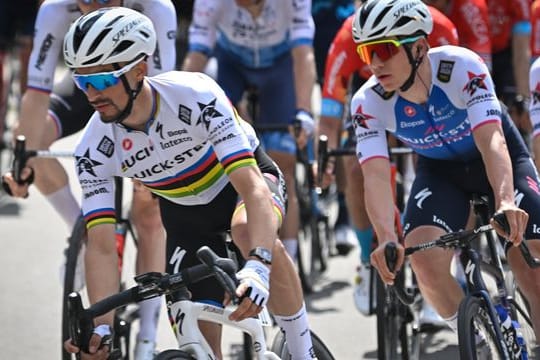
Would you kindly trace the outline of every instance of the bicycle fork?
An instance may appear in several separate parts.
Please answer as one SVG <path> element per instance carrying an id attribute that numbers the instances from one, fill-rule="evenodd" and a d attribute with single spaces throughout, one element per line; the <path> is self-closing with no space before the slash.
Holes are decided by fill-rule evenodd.
<path id="1" fill-rule="evenodd" d="M 473 250 L 467 247 L 462 249 L 460 255 L 460 259 L 463 266 L 467 283 L 468 294 L 465 296 L 472 296 L 481 298 L 485 304 L 488 315 L 498 340 L 496 345 L 501 353 L 504 354 L 505 359 L 516 359 L 516 353 L 511 349 L 514 349 L 516 339 L 507 337 L 504 336 L 501 329 L 501 320 L 495 308 L 481 274 L 480 267 L 480 262 L 479 255 Z M 521 357 L 517 357 L 517 359 L 521 359 Z"/>

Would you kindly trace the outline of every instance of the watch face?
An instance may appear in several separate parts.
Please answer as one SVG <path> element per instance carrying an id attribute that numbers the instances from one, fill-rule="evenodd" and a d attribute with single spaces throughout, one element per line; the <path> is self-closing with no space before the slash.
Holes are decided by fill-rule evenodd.
<path id="1" fill-rule="evenodd" d="M 248 255 L 257 257 L 263 261 L 267 263 L 271 263 L 272 259 L 272 252 L 267 249 L 260 247 L 255 247 Z"/>

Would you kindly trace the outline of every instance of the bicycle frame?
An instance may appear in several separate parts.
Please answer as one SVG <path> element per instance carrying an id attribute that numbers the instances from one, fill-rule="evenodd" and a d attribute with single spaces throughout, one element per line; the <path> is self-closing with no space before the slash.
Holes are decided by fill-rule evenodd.
<path id="1" fill-rule="evenodd" d="M 489 311 L 488 314 L 491 321 L 498 340 L 497 347 L 499 348 L 500 352 L 504 354 L 506 358 L 509 358 L 509 354 L 508 350 L 512 345 L 505 342 L 500 326 L 495 326 L 495 324 L 500 324 L 500 320 L 494 306 L 481 272 L 481 261 L 478 253 L 468 245 L 463 247 L 460 256 L 460 260 L 464 268 L 467 285 L 469 292 L 468 296 L 472 296 L 481 297 L 488 306 Z M 497 290 L 506 294 L 504 280 L 496 279 Z M 508 309 L 508 308 L 503 302 L 503 306 Z"/>
<path id="2" fill-rule="evenodd" d="M 259 318 L 250 318 L 239 321 L 233 321 L 228 319 L 233 310 L 229 308 L 223 308 L 209 304 L 193 302 L 187 299 L 183 299 L 174 303 L 169 306 L 169 311 L 171 315 L 171 319 L 179 319 L 179 321 L 173 325 L 173 329 L 178 342 L 178 349 L 186 352 L 198 359 L 217 359 L 215 355 L 199 329 L 198 324 L 198 320 L 203 320 L 223 325 L 241 330 L 249 334 L 253 340 L 255 356 L 257 360 L 279 360 L 280 358 L 274 353 L 268 350 L 263 329 L 263 324 Z"/>

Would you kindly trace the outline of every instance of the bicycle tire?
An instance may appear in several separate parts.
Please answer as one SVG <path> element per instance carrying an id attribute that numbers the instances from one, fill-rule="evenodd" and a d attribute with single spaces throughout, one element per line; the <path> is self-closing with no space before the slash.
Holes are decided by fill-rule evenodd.
<path id="1" fill-rule="evenodd" d="M 476 296 L 466 296 L 460 303 L 458 311 L 458 339 L 460 355 L 461 359 L 473 360 L 480 359 L 506 359 L 505 352 L 500 342 L 489 316 L 489 309 L 484 299 Z M 477 344 L 476 335 L 477 331 L 481 331 L 486 339 L 482 342 L 486 345 L 477 349 Z M 498 322 L 495 326 L 499 326 Z"/>
<path id="2" fill-rule="evenodd" d="M 171 360 L 180 359 L 195 360 L 195 357 L 194 357 L 188 353 L 180 350 L 174 349 L 169 349 L 171 350 L 166 350 L 161 352 L 154 357 L 154 360 Z"/>
<path id="3" fill-rule="evenodd" d="M 303 291 L 308 294 L 313 292 L 314 278 L 314 270 L 313 257 L 315 256 L 313 246 L 316 241 L 316 237 L 318 237 L 316 229 L 317 224 L 313 224 L 311 221 L 308 223 L 304 223 L 301 227 L 298 234 L 298 248 L 297 253 L 298 271 Z"/>
<path id="4" fill-rule="evenodd" d="M 377 303 L 376 307 L 377 325 L 377 359 L 382 360 L 409 359 L 409 336 L 407 326 L 408 320 L 406 317 L 406 305 L 402 304 L 392 291 L 389 291 L 378 275 L 376 277 L 376 299 Z"/>
<path id="5" fill-rule="evenodd" d="M 287 360 L 291 359 L 287 346 L 285 335 L 282 331 L 278 331 L 274 338 L 272 343 L 271 350 L 283 360 Z M 312 331 L 310 331 L 312 340 L 313 350 L 318 360 L 333 360 L 335 359 L 332 354 L 328 348 L 320 338 Z"/>
<path id="6" fill-rule="evenodd" d="M 75 224 L 71 234 L 68 240 L 68 246 L 65 252 L 65 256 L 66 262 L 63 283 L 62 319 L 62 340 L 61 344 L 62 360 L 72 360 L 71 354 L 65 351 L 63 344 L 69 337 L 69 326 L 67 304 L 68 295 L 74 291 L 74 285 L 77 261 L 84 239 L 86 232 L 86 224 L 83 218 L 79 217 Z"/>

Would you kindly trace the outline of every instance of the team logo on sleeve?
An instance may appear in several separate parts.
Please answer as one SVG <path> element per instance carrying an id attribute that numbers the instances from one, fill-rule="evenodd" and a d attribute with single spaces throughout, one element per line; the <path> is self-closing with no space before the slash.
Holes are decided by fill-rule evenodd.
<path id="1" fill-rule="evenodd" d="M 180 120 L 188 125 L 191 125 L 191 116 L 192 110 L 189 108 L 181 104 L 179 106 L 178 117 Z"/>
<path id="2" fill-rule="evenodd" d="M 394 92 L 386 92 L 380 83 L 377 83 L 376 85 L 372 87 L 372 90 L 382 98 L 385 100 L 387 100 L 391 98 L 394 94 Z"/>
<path id="3" fill-rule="evenodd" d="M 103 165 L 102 163 L 95 160 L 91 159 L 89 149 L 87 149 L 84 154 L 83 156 L 76 156 L 76 166 L 78 171 L 78 175 L 80 175 L 85 172 L 95 177 L 97 177 L 96 173 L 95 175 L 94 167 L 98 166 Z"/>
<path id="4" fill-rule="evenodd" d="M 97 150 L 104 155 L 109 158 L 113 155 L 114 151 L 114 143 L 109 137 L 105 136 L 104 136 L 98 145 Z"/>
<path id="5" fill-rule="evenodd" d="M 488 74 L 475 74 L 469 71 L 468 70 L 468 74 L 469 80 L 465 86 L 462 90 L 467 92 L 470 96 L 474 95 L 477 89 L 482 89 L 487 90 L 487 87 L 484 81 L 487 75 Z"/>
<path id="6" fill-rule="evenodd" d="M 450 81 L 451 76 L 455 62 L 453 61 L 449 61 L 441 60 L 439 64 L 439 65 L 437 73 L 437 79 L 442 82 L 447 83 Z"/>
<path id="7" fill-rule="evenodd" d="M 200 124 L 202 121 L 208 131 L 210 124 L 210 123 L 212 119 L 217 118 L 223 116 L 220 112 L 215 109 L 215 105 L 217 100 L 215 97 L 210 103 L 206 104 L 200 103 L 198 102 L 199 107 L 201 111 L 201 113 L 197 121 L 196 125 Z"/>
<path id="8" fill-rule="evenodd" d="M 370 115 L 363 113 L 362 106 L 361 104 L 356 110 L 354 115 L 352 117 L 352 123 L 355 128 L 359 126 L 363 128 L 368 129 L 367 122 L 367 120 L 373 119 L 374 117 Z"/>

